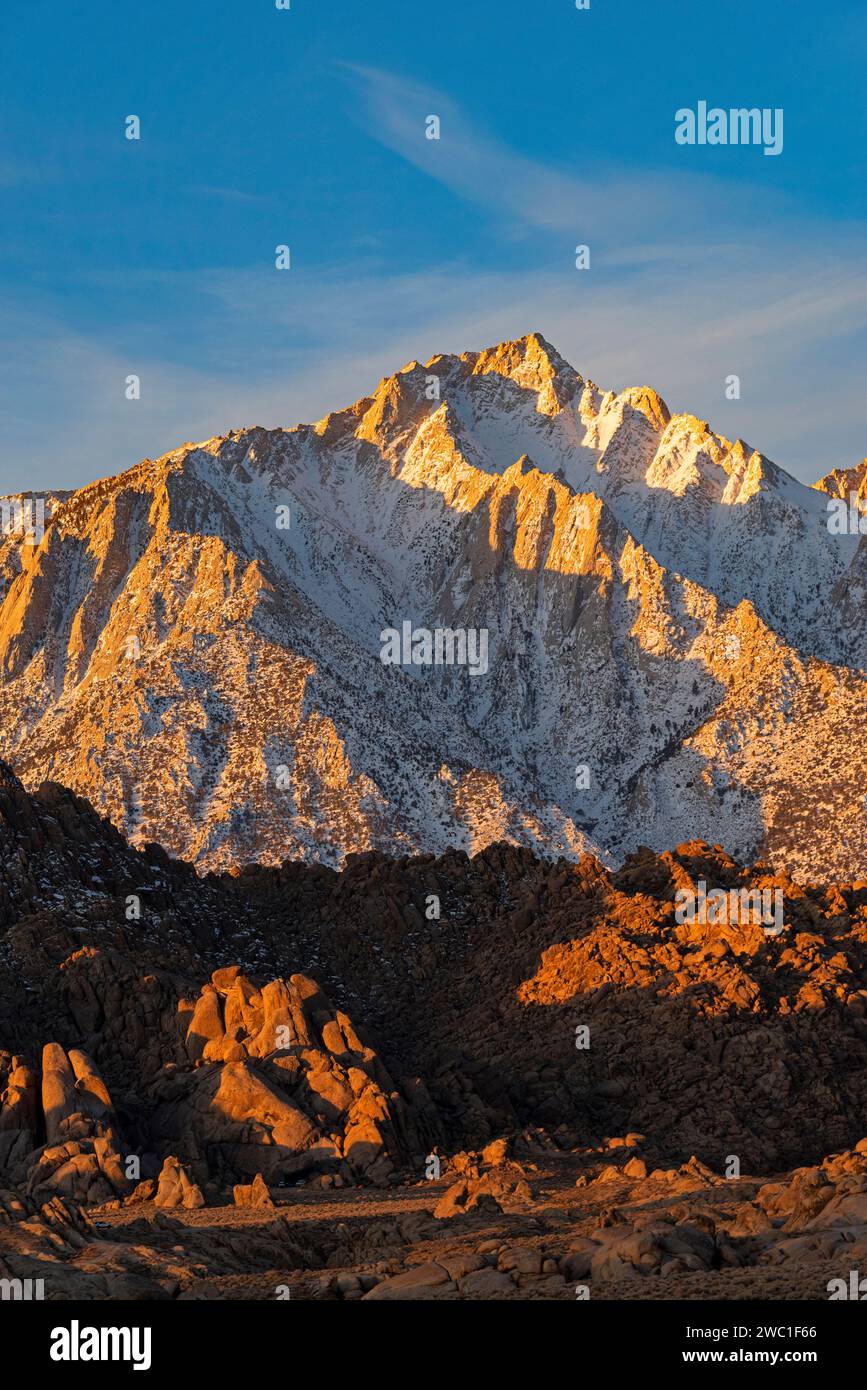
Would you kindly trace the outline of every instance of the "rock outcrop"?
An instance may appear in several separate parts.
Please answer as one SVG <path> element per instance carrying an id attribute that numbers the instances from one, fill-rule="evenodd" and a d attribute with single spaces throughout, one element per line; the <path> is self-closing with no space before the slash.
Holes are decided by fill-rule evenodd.
<path id="1" fill-rule="evenodd" d="M 186 1135 L 205 1158 L 210 1173 L 222 1176 L 260 1174 L 272 1184 L 308 1172 L 340 1171 L 350 1180 L 361 1174 L 374 1181 L 385 1180 L 397 1161 L 408 1160 L 422 1146 L 411 1112 L 373 1049 L 361 1042 L 347 1014 L 333 1008 L 313 980 L 300 974 L 257 987 L 236 968 L 217 970 L 194 1004 L 182 1004 L 189 1068 L 173 1067 L 156 1077 L 149 1091 L 151 1135 L 165 1143 Z"/>
<path id="2" fill-rule="evenodd" d="M 43 1200 L 53 1193 L 92 1205 L 126 1194 L 132 1187 L 126 1173 L 110 1095 L 103 1079 L 88 1054 L 77 1047 L 66 1051 L 59 1043 L 48 1043 L 43 1047 L 40 1072 L 22 1065 L 20 1057 L 10 1059 L 6 1088 L 0 1099 L 0 1171 Z"/>
<path id="3" fill-rule="evenodd" d="M 193 1210 L 205 1206 L 205 1199 L 198 1185 L 191 1176 L 187 1168 L 173 1156 L 169 1156 L 165 1160 L 159 1176 L 156 1192 L 153 1199 L 156 1206 L 162 1208 L 183 1208 Z"/>
<path id="4" fill-rule="evenodd" d="M 133 851 L 87 804 L 54 787 L 32 796 L 0 768 L 0 1274 L 11 1279 L 46 1278 L 47 1298 L 277 1297 L 397 1299 L 573 1298 L 577 1283 L 603 1290 L 705 1290 L 700 1296 L 821 1296 L 867 1245 L 864 1116 L 867 1106 L 867 883 L 815 884 L 736 861 L 719 847 L 693 840 L 661 855 L 641 849 L 613 873 L 592 856 L 551 864 L 513 846 L 393 861 L 375 853 L 352 857 L 341 872 L 297 863 L 202 878 L 156 849 Z M 731 905 L 744 893 L 780 894 L 780 930 L 753 919 L 684 917 L 676 904 L 702 885 Z"/>

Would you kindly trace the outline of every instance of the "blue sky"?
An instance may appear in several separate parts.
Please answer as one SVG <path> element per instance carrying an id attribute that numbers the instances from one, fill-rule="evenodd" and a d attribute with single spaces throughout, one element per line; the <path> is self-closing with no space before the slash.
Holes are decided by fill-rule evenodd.
<path id="1" fill-rule="evenodd" d="M 867 14 L 859 0 L 805 7 L 769 0 L 700 5 L 693 0 L 591 0 L 590 11 L 576 11 L 573 0 L 437 0 L 294 0 L 288 12 L 265 0 L 149 0 L 146 5 L 5 0 L 0 29 L 7 79 L 0 94 L 0 490 L 78 485 L 193 440 L 249 424 L 293 425 L 349 403 L 406 362 L 541 330 L 581 372 L 608 388 L 651 383 L 674 409 L 691 410 L 731 437 L 741 436 L 807 481 L 867 454 L 867 255 L 867 137 L 863 83 Z M 753 147 L 682 147 L 674 142 L 675 111 L 703 99 L 715 105 L 784 108 L 784 149 L 776 159 Z M 291 246 L 292 270 L 274 270 L 274 247 Z M 127 401 L 123 382 L 132 372 L 141 378 L 141 400 Z M 591 269 L 575 271 L 574 247 L 590 244 Z M 725 377 L 741 376 L 741 400 L 725 400 Z M 440 115 L 441 140 L 425 140 L 425 117 Z M 141 119 L 141 140 L 123 138 L 129 114 Z"/>

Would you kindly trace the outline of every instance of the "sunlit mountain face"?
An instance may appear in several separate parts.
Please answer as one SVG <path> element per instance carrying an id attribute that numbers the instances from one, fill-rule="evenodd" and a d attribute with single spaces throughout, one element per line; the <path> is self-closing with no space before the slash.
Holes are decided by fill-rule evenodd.
<path id="1" fill-rule="evenodd" d="M 867 854 L 864 808 L 867 555 L 857 520 L 864 465 L 805 487 L 743 440 L 729 441 L 692 415 L 673 415 L 649 386 L 607 392 L 574 370 L 538 333 L 486 350 L 410 363 L 352 406 L 293 429 L 246 428 L 174 452 L 78 490 L 45 497 L 42 535 L 17 523 L 13 498 L 0 552 L 0 751 L 29 787 L 53 779 L 85 796 L 137 845 L 154 840 L 205 870 L 295 857 L 339 866 L 349 852 L 474 852 L 503 839 L 555 858 L 590 851 L 612 864 L 643 843 L 658 850 L 697 837 L 810 877 L 855 877 Z"/>

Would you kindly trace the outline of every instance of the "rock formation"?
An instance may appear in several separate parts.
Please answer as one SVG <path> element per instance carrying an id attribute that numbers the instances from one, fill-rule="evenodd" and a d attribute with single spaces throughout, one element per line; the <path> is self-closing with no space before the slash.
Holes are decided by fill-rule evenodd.
<path id="1" fill-rule="evenodd" d="M 396 860 L 372 852 L 350 857 L 341 871 L 295 862 L 205 878 L 154 847 L 136 851 L 85 802 L 53 785 L 29 795 L 7 768 L 0 774 L 0 1277 L 45 1280 L 46 1298 L 230 1298 L 425 1299 L 574 1298 L 577 1285 L 592 1284 L 593 1296 L 822 1297 L 867 1242 L 867 882 L 814 883 L 738 862 L 717 846 L 695 840 L 660 854 L 641 848 L 614 872 L 591 856 L 551 863 L 513 845 Z M 755 920 L 683 918 L 680 895 L 731 904 L 761 892 L 780 895 L 780 930 Z"/>

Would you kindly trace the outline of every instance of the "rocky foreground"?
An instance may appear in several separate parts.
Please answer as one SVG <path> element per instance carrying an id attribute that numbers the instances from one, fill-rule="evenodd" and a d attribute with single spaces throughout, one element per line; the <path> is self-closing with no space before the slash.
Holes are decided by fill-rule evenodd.
<path id="1" fill-rule="evenodd" d="M 501 844 L 478 854 L 391 860 L 374 853 L 350 857 L 342 873 L 297 863 L 202 878 L 155 847 L 136 852 L 85 802 L 50 784 L 32 796 L 0 766 L 0 1277 L 47 1299 L 299 1298 L 304 1299 L 829 1298 L 829 1285 L 867 1262 L 867 884 L 802 884 L 697 841 L 662 855 L 640 850 L 615 874 L 590 857 L 554 864 Z M 678 923 L 674 895 L 699 884 L 782 892 L 785 924 L 777 937 L 755 925 Z"/>

